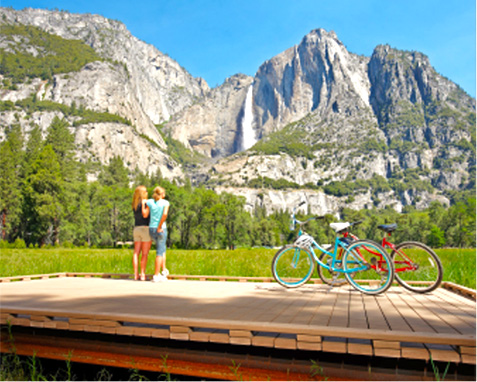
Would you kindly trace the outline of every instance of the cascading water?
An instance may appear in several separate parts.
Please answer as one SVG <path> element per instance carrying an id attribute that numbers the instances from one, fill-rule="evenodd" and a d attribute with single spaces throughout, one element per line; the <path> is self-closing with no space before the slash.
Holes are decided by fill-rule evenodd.
<path id="1" fill-rule="evenodd" d="M 249 88 L 247 92 L 244 108 L 243 116 L 242 121 L 242 134 L 241 151 L 246 150 L 254 145 L 257 141 L 256 137 L 256 133 L 253 128 L 253 106 L 252 102 L 253 92 L 253 83 Z"/>

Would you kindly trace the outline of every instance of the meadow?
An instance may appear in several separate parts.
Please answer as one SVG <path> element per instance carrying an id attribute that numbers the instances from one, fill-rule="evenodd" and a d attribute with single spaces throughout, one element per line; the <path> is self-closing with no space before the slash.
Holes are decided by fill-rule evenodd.
<path id="1" fill-rule="evenodd" d="M 0 277 L 44 274 L 64 272 L 113 273 L 132 274 L 132 249 L 117 249 L 51 248 L 49 249 L 1 249 Z M 218 250 L 182 250 L 172 249 L 167 251 L 167 267 L 173 275 L 240 276 L 255 277 L 272 277 L 271 270 L 271 262 L 276 249 L 255 248 L 253 249 Z M 448 281 L 474 289 L 476 288 L 476 249 L 453 249 L 435 249 L 442 262 L 444 269 L 443 281 Z M 148 260 L 147 274 L 152 274 L 154 270 L 155 251 L 151 250 Z"/>

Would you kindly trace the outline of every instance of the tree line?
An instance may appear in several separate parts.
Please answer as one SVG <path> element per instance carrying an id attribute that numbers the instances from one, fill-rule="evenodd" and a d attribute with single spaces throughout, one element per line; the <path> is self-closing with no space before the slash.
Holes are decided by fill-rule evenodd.
<path id="1" fill-rule="evenodd" d="M 165 187 L 171 206 L 168 222 L 168 246 L 178 248 L 224 248 L 264 246 L 277 246 L 293 241 L 295 233 L 289 230 L 289 210 L 270 213 L 262 206 L 257 204 L 251 213 L 245 211 L 245 199 L 229 193 L 218 194 L 204 187 L 194 187 L 186 180 L 183 185 L 163 179 L 160 173 L 146 174 L 136 170 L 131 174 L 120 157 L 113 157 L 108 165 L 91 162 L 83 163 L 75 158 L 76 149 L 73 135 L 69 130 L 67 121 L 56 116 L 47 130 L 45 138 L 37 125 L 25 136 L 17 123 L 6 130 L 6 138 L 0 145 L 0 223 L 2 244 L 17 243 L 28 246 L 58 245 L 67 246 L 114 246 L 118 242 L 131 241 L 134 221 L 131 206 L 133 190 L 137 185 L 144 184 L 151 191 L 157 185 Z M 423 211 L 408 205 L 401 214 L 390 208 L 380 210 L 374 209 L 357 211 L 345 208 L 340 211 L 341 221 L 363 221 L 353 232 L 362 238 L 379 239 L 383 233 L 375 228 L 380 224 L 398 222 L 398 229 L 393 235 L 394 241 L 419 240 L 433 247 L 475 247 L 475 197 L 456 202 L 447 208 L 436 201 Z M 329 227 L 329 223 L 337 220 L 336 216 L 326 215 L 323 220 L 310 222 L 306 230 L 324 244 L 333 241 L 334 233 Z M 97 173 L 96 181 L 88 181 L 87 174 Z M 297 216 L 302 219 L 312 215 L 308 213 Z"/>

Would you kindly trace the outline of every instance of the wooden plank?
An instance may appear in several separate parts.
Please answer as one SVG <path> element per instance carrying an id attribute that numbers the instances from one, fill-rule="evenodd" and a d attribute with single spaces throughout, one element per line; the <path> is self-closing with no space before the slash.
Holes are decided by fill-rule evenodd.
<path id="1" fill-rule="evenodd" d="M 421 343 L 403 342 L 401 344 L 401 355 L 403 358 L 418 359 L 425 360 L 429 360 L 429 352 L 425 346 Z"/>
<path id="2" fill-rule="evenodd" d="M 348 339 L 347 348 L 347 352 L 351 354 L 365 355 L 372 356 L 373 354 L 373 349 L 371 340 L 361 339 Z"/>
<path id="3" fill-rule="evenodd" d="M 473 289 L 469 288 L 450 282 L 443 282 L 441 286 L 441 288 L 449 289 L 456 292 L 461 293 L 466 297 L 467 297 L 475 301 L 477 296 L 477 291 Z"/>
<path id="4" fill-rule="evenodd" d="M 403 288 L 392 288 L 384 294 L 385 299 L 378 299 L 377 302 L 380 308 L 384 315 L 385 319 L 389 326 L 391 330 L 408 331 L 412 330 L 406 320 L 401 314 L 395 305 L 394 302 L 396 298 L 396 294 L 400 294 L 404 292 L 407 296 L 407 291 L 404 291 Z"/>
<path id="5" fill-rule="evenodd" d="M 476 355 L 476 347 L 472 347 L 460 346 L 460 350 L 461 354 Z"/>
<path id="6" fill-rule="evenodd" d="M 229 332 L 228 330 L 220 329 L 216 329 L 218 330 L 214 330 L 214 332 L 210 334 L 209 339 L 210 342 L 224 343 L 228 344 L 230 339 Z"/>
<path id="7" fill-rule="evenodd" d="M 26 326 L 30 326 L 30 322 L 31 322 L 29 318 L 23 317 L 14 316 L 10 321 L 11 325 Z"/>
<path id="8" fill-rule="evenodd" d="M 232 335 L 229 339 L 229 343 L 235 345 L 243 345 L 250 346 L 252 342 L 252 340 L 251 338 L 243 337 L 232 337 Z"/>
<path id="9" fill-rule="evenodd" d="M 430 303 L 432 298 L 425 295 L 420 295 L 413 294 L 408 297 L 407 302 L 423 320 L 437 332 L 440 333 L 444 333 L 475 334 L 475 325 L 467 325 L 456 316 L 452 315 L 449 315 L 447 311 L 438 305 Z"/>
<path id="10" fill-rule="evenodd" d="M 97 327 L 99 332 L 107 334 L 115 334 L 116 332 L 116 327 L 109 326 L 105 326 L 97 325 L 99 326 L 94 326 L 95 328 Z M 85 325 L 84 331 L 89 331 Z"/>
<path id="11" fill-rule="evenodd" d="M 364 304 L 362 294 L 351 293 L 350 297 L 349 310 L 349 327 L 354 328 L 358 330 L 365 330 L 369 329 L 368 321 Z"/>
<path id="12" fill-rule="evenodd" d="M 134 331 L 134 327 L 130 326 L 123 326 L 115 328 L 115 334 L 120 335 L 130 336 L 133 335 Z M 168 335 L 167 339 L 169 337 Z"/>
<path id="13" fill-rule="evenodd" d="M 446 289 L 442 288 L 439 288 L 433 293 L 437 296 L 451 304 L 455 305 L 468 314 L 475 317 L 475 301 L 465 297 Z"/>
<path id="14" fill-rule="evenodd" d="M 313 325 L 318 325 L 329 326 L 330 320 L 332 314 L 338 297 L 338 293 L 333 289 L 330 290 L 327 285 L 326 288 L 325 296 L 320 306 L 320 309 L 316 310 L 316 311 L 313 317 L 310 321 L 308 325 L 315 326 Z"/>
<path id="15" fill-rule="evenodd" d="M 347 338 L 333 337 L 324 336 L 322 342 L 322 350 L 325 352 L 343 353 L 347 353 Z"/>
<path id="16" fill-rule="evenodd" d="M 303 334 L 297 334 L 297 341 L 304 342 L 313 342 L 313 343 L 322 341 L 322 336 Z"/>
<path id="17" fill-rule="evenodd" d="M 389 330 L 390 328 L 380 307 L 376 300 L 378 299 L 386 299 L 385 295 L 380 295 L 376 296 L 372 295 L 363 295 L 362 296 L 367 318 L 368 323 L 368 327 L 371 329 L 385 330 Z"/>
<path id="18" fill-rule="evenodd" d="M 119 327 L 120 325 L 121 324 L 117 321 L 107 320 L 101 320 L 85 318 L 70 318 L 68 322 L 72 325 L 89 325 L 94 326 L 115 327 Z"/>
<path id="19" fill-rule="evenodd" d="M 328 326 L 349 327 L 350 324 L 349 319 L 349 309 L 351 290 L 346 286 L 344 287 L 335 288 L 337 295 L 334 306 L 329 319 Z"/>
<path id="20" fill-rule="evenodd" d="M 163 325 L 162 328 L 152 328 L 151 335 L 152 338 L 170 338 L 170 331 L 168 327 L 168 326 Z"/>
<path id="21" fill-rule="evenodd" d="M 299 325 L 305 325 L 309 324 L 317 312 L 319 310 L 324 299 L 327 296 L 322 286 L 306 286 L 310 292 L 307 300 L 306 306 L 305 304 L 299 314 L 293 319 L 292 323 Z"/>
<path id="22" fill-rule="evenodd" d="M 319 342 L 311 342 L 297 341 L 297 349 L 301 350 L 312 351 L 322 351 L 322 345 L 321 341 Z"/>
<path id="23" fill-rule="evenodd" d="M 188 341 L 190 337 L 189 337 L 191 332 L 192 334 L 192 329 L 188 326 L 179 326 L 174 325 L 170 326 L 170 339 Z"/>
<path id="24" fill-rule="evenodd" d="M 402 294 L 397 295 L 393 302 L 397 310 L 398 310 L 402 317 L 405 317 L 405 319 L 412 331 L 422 333 L 435 333 L 435 330 L 416 312 L 414 308 L 407 303 Z"/>
<path id="25" fill-rule="evenodd" d="M 296 335 L 292 334 L 285 333 L 281 333 L 275 338 L 274 345 L 275 348 L 296 350 L 295 349 L 297 348 L 297 344 Z"/>
<path id="26" fill-rule="evenodd" d="M 396 358 L 400 358 L 401 356 L 401 349 L 380 348 L 378 348 L 374 347 L 373 350 L 375 356 L 380 357 Z"/>
<path id="27" fill-rule="evenodd" d="M 205 342 L 209 342 L 210 338 L 210 334 L 214 332 L 214 329 L 206 328 L 193 328 L 191 333 L 190 334 L 190 340 L 192 341 Z"/>
<path id="28" fill-rule="evenodd" d="M 242 337 L 251 338 L 252 336 L 252 332 L 248 330 L 236 330 L 232 329 L 229 334 L 230 334 L 231 337 Z"/>
<path id="29" fill-rule="evenodd" d="M 152 328 L 150 327 L 133 327 L 133 336 L 147 337 L 151 337 L 152 332 Z"/>
<path id="30" fill-rule="evenodd" d="M 452 346 L 448 345 L 425 344 L 426 348 L 427 347 L 434 362 L 435 361 L 452 362 L 458 363 L 462 360 L 456 348 Z"/>
<path id="31" fill-rule="evenodd" d="M 6 324 L 11 323 L 14 316 L 8 313 L 2 313 L 1 317 L 0 318 L 0 324 Z"/>
<path id="32" fill-rule="evenodd" d="M 31 315 L 30 318 L 30 320 L 34 321 L 38 321 L 42 322 L 51 321 L 51 318 L 47 316 L 41 315 Z"/>
<path id="33" fill-rule="evenodd" d="M 475 331 L 476 323 L 476 319 L 475 314 L 468 314 L 465 309 L 464 312 L 461 308 L 461 304 L 457 304 L 457 307 L 452 300 L 444 299 L 436 293 L 426 295 L 427 301 L 423 302 L 431 308 L 435 309 L 443 318 L 445 320 L 455 327 L 456 329 L 460 331 L 459 328 L 467 326 Z"/>
<path id="34" fill-rule="evenodd" d="M 388 349 L 394 349 L 399 350 L 401 347 L 401 343 L 398 341 L 387 341 L 379 340 L 375 340 L 373 341 L 373 345 L 375 348 Z"/>
<path id="35" fill-rule="evenodd" d="M 275 339 L 278 335 L 278 333 L 262 332 L 255 332 L 253 337 L 252 340 L 252 345 L 255 346 L 270 347 L 274 347 Z"/>
<path id="36" fill-rule="evenodd" d="M 463 354 L 461 355 L 462 363 L 468 364 L 471 364 L 476 365 L 476 356 L 474 355 Z"/>

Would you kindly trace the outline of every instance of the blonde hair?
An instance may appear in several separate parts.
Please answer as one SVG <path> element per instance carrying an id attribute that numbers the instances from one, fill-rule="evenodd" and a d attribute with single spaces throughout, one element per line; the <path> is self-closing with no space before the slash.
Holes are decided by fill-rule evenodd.
<path id="1" fill-rule="evenodd" d="M 148 191 L 147 190 L 145 186 L 141 185 L 137 187 L 136 188 L 133 195 L 132 208 L 134 212 L 141 201 L 142 201 L 144 193 Z"/>
<path id="2" fill-rule="evenodd" d="M 160 199 L 165 197 L 166 196 L 166 192 L 165 189 L 159 186 L 157 187 L 155 187 L 153 192 L 153 196 L 152 196 L 155 201 L 160 200 Z"/>

